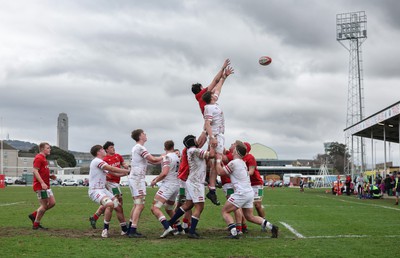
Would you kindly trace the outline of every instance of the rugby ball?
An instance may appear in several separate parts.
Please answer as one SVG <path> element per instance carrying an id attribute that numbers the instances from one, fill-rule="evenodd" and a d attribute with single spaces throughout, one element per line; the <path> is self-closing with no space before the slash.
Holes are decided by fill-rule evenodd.
<path id="1" fill-rule="evenodd" d="M 259 59 L 259 64 L 265 66 L 269 65 L 272 61 L 272 59 L 270 57 L 266 56 L 261 56 Z"/>

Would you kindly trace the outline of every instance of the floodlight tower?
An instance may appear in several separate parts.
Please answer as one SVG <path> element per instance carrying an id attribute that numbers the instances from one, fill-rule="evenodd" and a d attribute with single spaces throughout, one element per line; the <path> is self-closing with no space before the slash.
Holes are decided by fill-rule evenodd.
<path id="1" fill-rule="evenodd" d="M 367 19 L 365 11 L 337 14 L 336 19 L 336 34 L 337 40 L 343 47 L 349 51 L 349 64 L 348 87 L 347 113 L 346 124 L 346 128 L 347 128 L 364 119 L 363 71 L 362 66 L 362 53 L 361 46 L 367 37 Z M 345 135 L 345 143 L 351 157 L 352 162 L 350 163 L 345 161 L 345 174 L 351 174 L 353 179 L 356 166 L 358 166 L 359 172 L 364 171 L 364 164 L 365 156 L 364 152 L 365 146 L 363 139 L 360 137 L 354 137 L 350 135 Z M 343 43 L 348 41 L 348 46 Z"/>

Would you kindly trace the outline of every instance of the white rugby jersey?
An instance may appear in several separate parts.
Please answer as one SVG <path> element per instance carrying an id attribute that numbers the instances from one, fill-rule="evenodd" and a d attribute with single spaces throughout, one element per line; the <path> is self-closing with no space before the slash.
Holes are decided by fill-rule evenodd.
<path id="1" fill-rule="evenodd" d="M 192 183 L 199 183 L 203 184 L 205 182 L 206 172 L 206 163 L 205 158 L 208 157 L 209 153 L 208 152 L 198 148 L 192 147 L 187 150 L 187 154 L 189 167 L 189 173 L 187 181 L 191 182 Z"/>
<path id="2" fill-rule="evenodd" d="M 145 177 L 146 172 L 147 168 L 147 161 L 146 156 L 150 155 L 147 150 L 144 146 L 140 144 L 136 144 L 132 149 L 131 156 L 131 170 L 129 175 L 132 176 L 138 176 Z"/>
<path id="3" fill-rule="evenodd" d="M 163 182 L 163 184 L 177 184 L 179 183 L 178 176 L 177 178 L 178 174 L 180 160 L 177 155 L 173 152 L 174 153 L 169 153 L 165 156 L 163 157 L 162 166 L 162 167 L 166 166 L 169 166 L 169 171 L 167 175 L 164 179 Z"/>
<path id="4" fill-rule="evenodd" d="M 254 191 L 253 190 L 251 186 L 250 178 L 248 172 L 247 167 L 245 163 L 242 159 L 234 159 L 224 166 L 224 170 L 226 174 L 230 176 L 231 181 L 234 188 L 234 193 L 242 194 L 250 192 Z"/>
<path id="5" fill-rule="evenodd" d="M 103 170 L 104 166 L 108 164 L 107 163 L 101 159 L 96 157 L 92 160 L 90 164 L 89 179 L 89 188 L 92 189 L 103 189 L 105 188 L 106 180 L 106 174 L 109 173 L 105 170 Z"/>
<path id="6" fill-rule="evenodd" d="M 204 119 L 207 120 L 211 121 L 211 125 L 213 135 L 220 134 L 224 134 L 225 128 L 225 124 L 223 111 L 217 103 L 213 104 L 209 104 L 205 106 L 204 111 Z"/>

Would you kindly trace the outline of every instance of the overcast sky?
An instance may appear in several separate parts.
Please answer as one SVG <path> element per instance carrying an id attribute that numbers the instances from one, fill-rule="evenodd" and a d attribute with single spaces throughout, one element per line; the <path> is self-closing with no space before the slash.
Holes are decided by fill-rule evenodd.
<path id="1" fill-rule="evenodd" d="M 164 140 L 173 139 L 178 148 L 182 148 L 182 139 L 188 134 L 200 134 L 204 121 L 190 88 L 192 83 L 199 82 L 207 86 L 221 67 L 225 58 L 230 58 L 236 73 L 225 82 L 219 102 L 225 113 L 227 145 L 236 139 L 263 144 L 275 150 L 280 159 L 311 159 L 324 152 L 323 142 L 336 141 L 343 143 L 346 118 L 349 52 L 336 41 L 336 14 L 358 11 L 366 11 L 368 38 L 362 45 L 364 74 L 365 112 L 368 116 L 400 100 L 400 53 L 399 49 L 400 35 L 400 0 L 348 0 L 322 1 L 318 0 L 200 1 L 161 0 L 157 1 L 17 1 L 2 0 L 0 11 L 0 116 L 2 120 L 2 138 L 7 138 L 35 142 L 47 141 L 55 146 L 57 142 L 57 116 L 64 111 L 69 117 L 69 150 L 88 152 L 91 146 L 110 140 L 115 142 L 117 151 L 123 154 L 129 153 L 134 142 L 130 137 L 131 130 L 143 128 L 148 136 L 147 149 L 153 153 L 162 153 Z M 272 57 L 272 64 L 265 67 L 258 64 L 258 58 L 264 55 Z M 394 153 L 400 148 L 393 145 Z"/>

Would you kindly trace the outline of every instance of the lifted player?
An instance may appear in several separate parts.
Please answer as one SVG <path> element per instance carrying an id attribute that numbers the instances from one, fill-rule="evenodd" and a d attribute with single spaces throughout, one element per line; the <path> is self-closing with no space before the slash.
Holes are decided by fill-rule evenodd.
<path id="1" fill-rule="evenodd" d="M 213 93 L 218 92 L 217 94 L 219 95 L 221 89 L 216 90 L 217 86 L 222 86 L 223 81 L 226 79 L 226 75 L 224 75 L 225 70 L 230 64 L 230 60 L 226 59 L 223 64 L 221 68 L 215 76 L 210 85 L 205 88 L 199 83 L 193 84 L 192 87 L 192 91 L 195 97 L 198 102 L 202 115 L 204 116 L 205 105 L 207 104 L 202 98 L 204 94 L 208 92 Z M 208 186 L 210 191 L 207 193 L 207 197 L 216 205 L 220 205 L 220 204 L 217 198 L 215 184 L 216 186 L 216 174 L 214 170 L 212 170 L 212 173 L 208 176 L 208 180 L 209 184 Z"/>
<path id="2" fill-rule="evenodd" d="M 224 150 L 225 140 L 224 136 L 225 130 L 225 124 L 223 112 L 217 102 L 225 80 L 230 75 L 234 72 L 233 68 L 228 66 L 225 70 L 223 75 L 212 92 L 209 91 L 203 94 L 202 98 L 206 103 L 204 111 L 204 129 L 207 133 L 209 137 L 209 142 L 210 148 L 215 148 L 216 155 L 216 159 L 221 159 Z M 215 159 L 212 159 L 210 165 L 209 188 L 210 190 L 207 196 L 214 204 L 219 205 L 219 201 L 217 199 L 215 185 L 217 175 L 215 165 Z"/>

